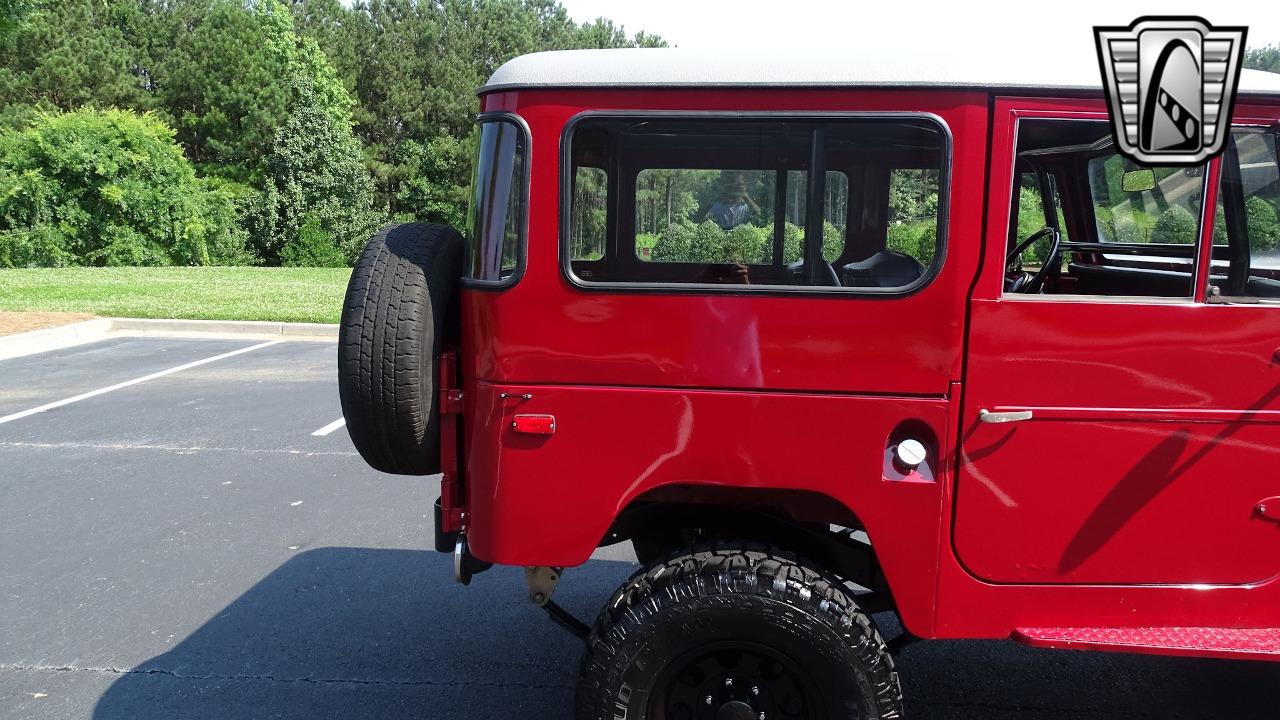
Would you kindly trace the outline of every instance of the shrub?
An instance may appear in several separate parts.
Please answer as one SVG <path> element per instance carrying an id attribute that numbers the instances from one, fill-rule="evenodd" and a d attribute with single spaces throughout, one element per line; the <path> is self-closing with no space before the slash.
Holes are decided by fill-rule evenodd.
<path id="1" fill-rule="evenodd" d="M 280 253 L 281 266 L 321 267 L 342 267 L 347 265 L 347 259 L 343 252 L 336 246 L 332 235 L 324 230 L 318 216 L 308 213 L 295 236 L 285 243 Z"/>
<path id="2" fill-rule="evenodd" d="M 917 253 L 913 255 L 921 264 L 927 267 L 931 265 L 937 253 L 937 220 L 929 220 L 927 223 L 917 242 Z"/>
<path id="3" fill-rule="evenodd" d="M 734 227 L 726 233 L 722 250 L 716 262 L 759 264 L 767 263 L 771 254 L 772 228 L 764 228 L 746 224 Z"/>
<path id="4" fill-rule="evenodd" d="M 1255 196 L 1250 198 L 1245 202 L 1246 220 L 1250 245 L 1252 250 L 1270 251 L 1280 249 L 1280 219 L 1275 208 L 1261 197 Z"/>
<path id="5" fill-rule="evenodd" d="M 81 109 L 73 112 L 41 115 L 28 129 L 0 131 L 0 263 L 9 266 L 64 265 L 204 265 L 233 261 L 244 256 L 245 234 L 236 226 L 234 202 L 230 195 L 199 179 L 175 142 L 173 131 L 152 115 L 113 110 Z"/>
<path id="6" fill-rule="evenodd" d="M 1113 226 L 1113 241 L 1121 243 L 1140 243 L 1149 242 L 1149 238 L 1142 230 L 1137 223 L 1131 216 L 1125 215 L 1114 217 Z"/>
<path id="7" fill-rule="evenodd" d="M 267 185 L 257 212 L 266 214 L 254 221 L 254 236 L 262 246 L 262 256 L 269 260 L 280 258 L 283 246 L 297 236 L 308 215 L 313 215 L 350 263 L 354 262 L 368 238 L 384 220 L 373 208 L 373 183 L 365 167 L 361 146 L 347 125 L 336 120 L 319 100 L 309 81 L 299 78 L 294 87 L 295 97 L 289 118 L 277 134 L 272 151 L 265 163 Z"/>
<path id="8" fill-rule="evenodd" d="M 791 223 L 786 223 L 784 227 L 784 263 L 789 264 L 803 259 L 804 251 L 804 229 Z"/>
<path id="9" fill-rule="evenodd" d="M 1170 205 L 1156 220 L 1151 237 L 1151 242 L 1183 244 L 1196 244 L 1197 221 L 1190 211 L 1180 205 Z"/>
<path id="10" fill-rule="evenodd" d="M 672 262 L 686 262 L 690 260 L 692 243 L 694 232 L 694 226 L 682 222 L 673 224 L 664 229 L 658 236 L 653 246 L 651 257 L 653 261 Z"/>
<path id="11" fill-rule="evenodd" d="M 706 220 L 695 227 L 691 240 L 687 261 L 709 263 L 722 261 L 723 256 L 724 232 L 713 220 Z"/>

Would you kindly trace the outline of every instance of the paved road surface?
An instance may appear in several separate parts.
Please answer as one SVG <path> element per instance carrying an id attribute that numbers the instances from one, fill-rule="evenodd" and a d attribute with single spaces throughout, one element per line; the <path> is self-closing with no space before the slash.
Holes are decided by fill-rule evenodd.
<path id="1" fill-rule="evenodd" d="M 135 720 L 182 718 L 504 719 L 569 717 L 578 650 L 573 639 L 524 602 L 520 571 L 503 567 L 478 576 L 469 589 L 452 584 L 449 558 L 429 551 L 435 480 L 381 475 L 364 466 L 341 428 L 321 437 L 312 434 L 338 418 L 332 343 L 274 343 L 15 420 L 4 416 L 259 344 L 253 341 L 120 338 L 32 357 L 0 361 L 0 718 Z M 899 656 L 911 719 L 964 719 L 1275 718 L 1280 716 L 1280 665 L 1036 651 L 1009 643 L 950 642 L 910 646 Z M 602 551 L 592 563 L 568 573 L 556 597 L 580 616 L 589 617 L 634 567 L 626 547 Z"/>

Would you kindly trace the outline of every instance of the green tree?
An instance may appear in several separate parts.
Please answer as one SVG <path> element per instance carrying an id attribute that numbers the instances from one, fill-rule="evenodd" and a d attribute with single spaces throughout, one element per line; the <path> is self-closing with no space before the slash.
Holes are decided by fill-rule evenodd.
<path id="1" fill-rule="evenodd" d="M 31 3 L 26 0 L 0 0 L 0 38 L 14 31 L 31 10 Z"/>
<path id="2" fill-rule="evenodd" d="M 176 128 L 189 157 L 206 173 L 256 186 L 262 185 L 261 161 L 267 154 L 277 131 L 288 117 L 293 77 L 308 77 L 319 104 L 339 122 L 349 123 L 354 102 L 315 40 L 295 33 L 291 12 L 278 0 L 180 0 L 160 13 L 151 47 L 158 105 Z"/>
<path id="3" fill-rule="evenodd" d="M 0 33 L 0 125 L 21 126 L 44 112 L 64 111 L 86 106 L 103 108 L 118 107 L 145 110 L 153 106 L 144 54 L 132 39 L 139 34 L 143 18 L 138 5 L 121 0 L 67 0 L 31 5 L 22 0 L 16 4 L 9 0 L 0 0 L 9 4 L 4 12 L 14 12 L 10 8 L 22 8 L 27 17 L 21 25 L 11 24 L 10 33 Z"/>
<path id="4" fill-rule="evenodd" d="M 335 119 L 306 77 L 295 78 L 291 114 L 277 134 L 265 164 L 266 188 L 262 210 L 268 216 L 259 226 L 255 238 L 264 257 L 271 261 L 279 259 L 282 248 L 296 238 L 309 216 L 313 216 L 348 261 L 353 263 L 367 238 L 375 231 L 382 218 L 372 209 L 373 187 L 363 162 L 361 147 L 348 125 Z"/>
<path id="5" fill-rule="evenodd" d="M 1269 45 L 1259 48 L 1250 49 L 1246 52 L 1243 64 L 1245 68 L 1267 71 L 1276 73 L 1280 73 L 1280 45 Z"/>
<path id="6" fill-rule="evenodd" d="M 280 40 L 270 36 L 278 27 L 270 22 L 275 0 L 267 0 L 258 12 L 249 12 L 237 0 L 177 0 L 161 14 L 151 43 L 157 58 L 153 69 L 159 107 L 174 127 L 189 158 L 205 173 L 256 185 L 261 184 L 260 162 L 268 153 L 276 130 L 288 117 L 289 85 L 289 58 L 279 50 Z"/>
<path id="7" fill-rule="evenodd" d="M 348 264 L 347 259 L 335 244 L 333 236 L 323 229 L 320 218 L 314 214 L 309 213 L 304 216 L 304 220 L 295 237 L 289 239 L 282 248 L 280 254 L 281 265 L 286 266 L 321 267 L 342 267 Z"/>
<path id="8" fill-rule="evenodd" d="M 84 110 L 39 116 L 28 129 L 0 131 L 0 266 L 225 264 L 249 262 L 243 233 L 238 230 L 231 198 L 199 179 L 174 140 L 174 132 L 155 117 L 119 110 Z"/>
<path id="9" fill-rule="evenodd" d="M 374 0 L 347 8 L 335 0 L 304 0 L 293 5 L 299 31 L 316 40 L 358 102 L 356 133 L 364 144 L 379 203 L 388 205 L 393 215 L 440 221 L 462 211 L 469 181 L 469 143 L 477 107 L 475 92 L 500 65 L 518 55 L 541 50 L 584 47 L 655 46 L 663 44 L 660 38 L 642 33 L 631 38 L 604 19 L 578 26 L 555 0 Z M 458 205 L 456 213 L 443 206 L 449 202 Z"/>

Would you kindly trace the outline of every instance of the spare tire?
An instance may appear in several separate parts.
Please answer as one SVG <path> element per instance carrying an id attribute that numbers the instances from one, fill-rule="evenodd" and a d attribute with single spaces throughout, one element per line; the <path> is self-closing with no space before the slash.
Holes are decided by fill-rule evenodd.
<path id="1" fill-rule="evenodd" d="M 338 384 L 342 411 L 351 440 L 368 464 L 382 472 L 420 476 L 441 471 L 436 363 L 443 341 L 457 337 L 459 280 L 462 272 L 463 244 L 459 233 L 446 225 L 409 223 L 389 226 L 370 240 L 352 272 L 342 313 L 338 349 Z"/>

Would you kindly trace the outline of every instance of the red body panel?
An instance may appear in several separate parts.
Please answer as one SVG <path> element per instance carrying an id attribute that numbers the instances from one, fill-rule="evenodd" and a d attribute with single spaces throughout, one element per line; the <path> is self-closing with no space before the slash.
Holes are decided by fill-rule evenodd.
<path id="1" fill-rule="evenodd" d="M 516 565 L 574 566 L 586 561 L 616 516 L 630 502 L 655 487 L 713 485 L 748 488 L 816 490 L 875 520 L 864 520 L 868 534 L 884 547 L 880 557 L 890 584 L 901 597 L 900 611 L 914 625 L 927 625 L 932 612 L 944 473 L 931 482 L 912 481 L 886 469 L 885 454 L 893 431 L 905 420 L 924 421 L 939 439 L 947 436 L 948 406 L 945 400 L 745 392 L 685 391 L 609 387 L 496 385 L 483 382 L 473 385 L 474 411 L 487 421 L 473 426 L 469 441 L 470 545 L 475 556 Z M 517 414 L 553 412 L 557 422 L 553 437 L 517 433 L 510 420 Z"/>
<path id="2" fill-rule="evenodd" d="M 513 288 L 463 292 L 467 538 L 477 558 L 505 564 L 562 566 L 584 563 L 623 507 L 647 491 L 669 485 L 797 489 L 821 493 L 845 505 L 865 524 L 906 627 L 922 637 L 1009 637 L 1018 627 L 1274 626 L 1280 614 L 1280 528 L 1256 510 L 1257 503 L 1280 493 L 1276 448 L 1280 422 L 1280 309 L 1181 302 L 1102 303 L 1000 298 L 1011 183 L 1014 110 L 1064 117 L 1102 113 L 1101 100 L 999 100 L 972 91 L 601 91 L 497 93 L 484 96 L 484 110 L 517 112 L 531 129 L 527 268 Z M 565 122 L 592 109 L 931 112 L 954 134 L 946 257 L 940 275 L 916 294 L 902 298 L 598 291 L 575 288 L 561 274 L 558 252 L 560 152 Z M 930 482 L 891 478 L 885 455 L 889 435 L 905 421 L 919 422 L 935 434 Z M 1013 426 L 974 424 L 980 408 L 1033 409 L 1038 419 Z M 518 433 L 512 425 L 515 414 L 554 416 L 554 435 Z M 1125 471 L 1166 463 L 1159 488 L 1141 482 L 1124 490 Z"/>
<path id="3" fill-rule="evenodd" d="M 1030 646 L 1065 649 L 1132 652 L 1142 654 L 1195 656 L 1280 661 L 1280 629 L 1273 628 L 1251 629 L 1236 629 L 1189 627 L 1163 627 L 1159 628 L 1020 628 L 1015 633 L 1014 638 Z"/>

